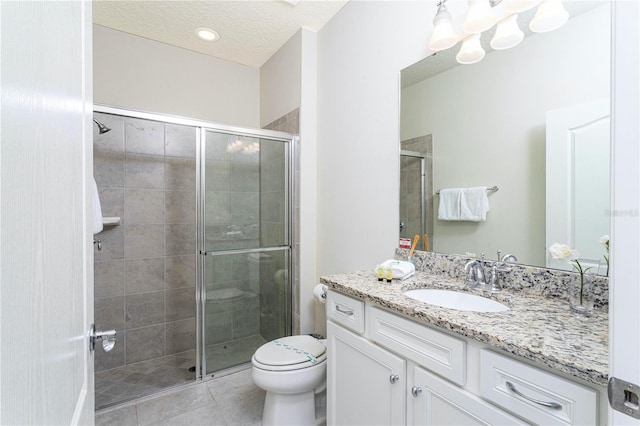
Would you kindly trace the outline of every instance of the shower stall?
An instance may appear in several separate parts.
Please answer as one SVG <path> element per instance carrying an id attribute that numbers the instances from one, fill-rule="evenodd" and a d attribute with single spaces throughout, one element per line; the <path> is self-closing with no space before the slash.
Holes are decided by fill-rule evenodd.
<path id="1" fill-rule="evenodd" d="M 297 138 L 287 133 L 236 128 L 188 119 L 95 106 L 95 118 L 112 130 L 107 133 L 94 132 L 94 173 L 107 226 L 95 237 L 101 240 L 102 250 L 95 249 L 95 323 L 101 329 L 116 329 L 116 347 L 110 352 L 96 351 L 96 408 L 102 408 L 178 385 L 247 367 L 254 351 L 266 341 L 292 334 L 292 285 L 296 261 L 292 248 L 293 236 L 294 152 Z"/>

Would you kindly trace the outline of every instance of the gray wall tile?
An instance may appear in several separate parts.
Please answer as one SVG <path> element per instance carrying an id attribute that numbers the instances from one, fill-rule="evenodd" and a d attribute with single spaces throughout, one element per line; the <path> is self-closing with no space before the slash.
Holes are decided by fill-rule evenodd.
<path id="1" fill-rule="evenodd" d="M 94 177 L 99 188 L 120 188 L 124 187 L 124 161 L 125 155 L 121 152 L 94 151 Z"/>
<path id="2" fill-rule="evenodd" d="M 183 223 L 196 224 L 196 195 L 195 191 L 165 191 L 165 223 Z"/>
<path id="3" fill-rule="evenodd" d="M 196 314 L 195 291 L 195 287 L 182 288 L 184 289 L 170 290 L 166 290 L 166 321 L 172 321 L 194 317 Z"/>
<path id="4" fill-rule="evenodd" d="M 121 261 L 115 261 L 95 262 L 94 269 L 94 296 L 96 299 L 100 298 L 120 296 L 124 296 L 124 262 L 120 260 Z"/>
<path id="5" fill-rule="evenodd" d="M 127 331 L 125 344 L 126 348 L 126 358 L 127 364 L 138 362 L 162 356 L 164 355 L 165 339 L 165 325 L 161 324 L 148 327 L 140 328 Z"/>
<path id="6" fill-rule="evenodd" d="M 196 128 L 187 126 L 169 124 L 165 124 L 165 153 L 167 156 L 195 158 L 196 156 Z"/>
<path id="7" fill-rule="evenodd" d="M 164 255 L 165 245 L 164 225 L 160 224 L 150 224 L 148 225 L 141 224 L 137 225 L 124 225 L 125 233 L 124 239 L 125 247 L 125 257 L 129 259 L 132 258 L 158 257 Z"/>
<path id="8" fill-rule="evenodd" d="M 232 192 L 230 200 L 232 221 L 235 223 L 242 222 L 258 222 L 259 218 L 259 193 L 255 192 Z"/>
<path id="9" fill-rule="evenodd" d="M 159 258 L 131 259 L 125 261 L 126 294 L 131 294 L 165 290 L 164 275 L 164 271 L 165 267 L 164 263 L 165 259 L 161 257 Z"/>
<path id="10" fill-rule="evenodd" d="M 105 227 L 102 231 L 93 238 L 101 240 L 101 245 L 102 249 L 99 251 L 96 244 L 94 244 L 94 260 L 98 261 L 115 260 L 124 258 L 124 226 L 116 226 L 112 227 Z"/>
<path id="11" fill-rule="evenodd" d="M 124 313 L 124 296 L 118 296 L 116 297 L 104 298 L 95 300 L 94 305 L 94 317 L 97 330 L 98 329 L 104 330 L 113 329 L 124 329 L 125 320 Z"/>
<path id="12" fill-rule="evenodd" d="M 172 322 L 168 322 L 166 325 L 166 354 L 170 354 L 177 353 L 193 349 L 195 349 L 196 335 L 195 336 L 196 325 L 195 318 L 191 318 Z"/>
<path id="13" fill-rule="evenodd" d="M 102 215 L 105 217 L 111 216 L 123 217 L 124 211 L 124 190 L 121 188 L 99 188 L 99 196 L 101 205 Z"/>
<path id="14" fill-rule="evenodd" d="M 233 319 L 232 312 L 223 312 L 225 313 L 210 314 L 212 315 L 206 314 L 206 324 L 205 329 L 206 339 L 205 344 L 209 345 L 222 342 L 227 341 L 232 339 L 232 335 Z"/>
<path id="15" fill-rule="evenodd" d="M 165 157 L 165 188 L 173 190 L 190 190 L 195 191 L 196 187 L 196 162 L 192 159 L 173 157 Z"/>
<path id="16" fill-rule="evenodd" d="M 165 280 L 167 289 L 172 289 L 186 287 L 195 287 L 196 281 L 196 255 L 188 255 L 184 256 L 171 256 L 165 258 Z"/>
<path id="17" fill-rule="evenodd" d="M 231 163 L 231 191 L 250 192 L 259 192 L 259 164 L 243 163 Z"/>
<path id="18" fill-rule="evenodd" d="M 164 123 L 147 120 L 131 118 L 125 118 L 125 119 L 125 148 L 126 152 L 155 155 L 164 155 Z"/>
<path id="19" fill-rule="evenodd" d="M 195 254 L 196 250 L 196 228 L 195 224 L 168 224 L 165 226 L 166 238 L 166 255 L 170 256 Z"/>
<path id="20" fill-rule="evenodd" d="M 205 176 L 206 188 L 209 191 L 230 191 L 231 171 L 231 165 L 228 161 L 208 160 L 206 162 Z"/>
<path id="21" fill-rule="evenodd" d="M 160 189 L 164 189 L 164 157 L 147 155 L 133 154 L 127 153 L 125 156 L 125 183 L 127 188 Z"/>
<path id="22" fill-rule="evenodd" d="M 157 324 L 164 322 L 165 304 L 165 294 L 163 290 L 158 292 L 144 293 L 127 295 L 125 300 L 126 326 L 126 330 Z"/>
<path id="23" fill-rule="evenodd" d="M 126 189 L 125 194 L 125 222 L 128 224 L 142 224 L 150 223 L 157 224 L 164 223 L 165 198 L 163 190 Z"/>
<path id="24" fill-rule="evenodd" d="M 206 223 L 209 224 L 227 224 L 231 223 L 231 197 L 229 192 L 206 191 L 205 209 Z"/>

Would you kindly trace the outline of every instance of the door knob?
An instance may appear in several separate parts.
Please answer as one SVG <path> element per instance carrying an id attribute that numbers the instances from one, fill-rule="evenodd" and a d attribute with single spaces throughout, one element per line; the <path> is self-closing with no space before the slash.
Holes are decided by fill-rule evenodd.
<path id="1" fill-rule="evenodd" d="M 416 397 L 417 397 L 421 394 L 422 390 L 421 387 L 413 386 L 411 391 L 413 396 Z"/>
<path id="2" fill-rule="evenodd" d="M 114 347 L 116 343 L 116 334 L 117 334 L 115 330 L 101 331 L 95 331 L 95 324 L 92 324 L 89 335 L 89 348 L 92 353 L 95 349 L 95 345 L 96 341 L 101 340 L 103 349 L 106 353 L 107 352 L 111 351 Z"/>
<path id="3" fill-rule="evenodd" d="M 392 374 L 389 379 L 391 384 L 395 384 L 399 379 L 399 376 L 395 374 Z"/>

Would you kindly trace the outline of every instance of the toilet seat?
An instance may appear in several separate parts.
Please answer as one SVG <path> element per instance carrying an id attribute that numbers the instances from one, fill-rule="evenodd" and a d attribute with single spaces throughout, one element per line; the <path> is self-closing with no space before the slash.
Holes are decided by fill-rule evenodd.
<path id="1" fill-rule="evenodd" d="M 318 365 L 326 360 L 326 347 L 316 339 L 310 336 L 304 335 L 280 338 L 266 343 L 256 350 L 252 358 L 252 362 L 255 367 L 266 370 L 275 371 L 286 371 L 302 369 L 312 367 Z"/>

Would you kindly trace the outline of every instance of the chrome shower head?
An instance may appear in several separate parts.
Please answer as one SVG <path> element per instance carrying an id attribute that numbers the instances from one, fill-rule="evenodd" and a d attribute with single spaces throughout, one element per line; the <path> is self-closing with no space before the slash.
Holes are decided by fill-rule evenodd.
<path id="1" fill-rule="evenodd" d="M 99 132 L 99 134 L 103 134 L 112 130 L 99 121 L 97 119 L 93 118 L 93 121 L 97 124 Z"/>

